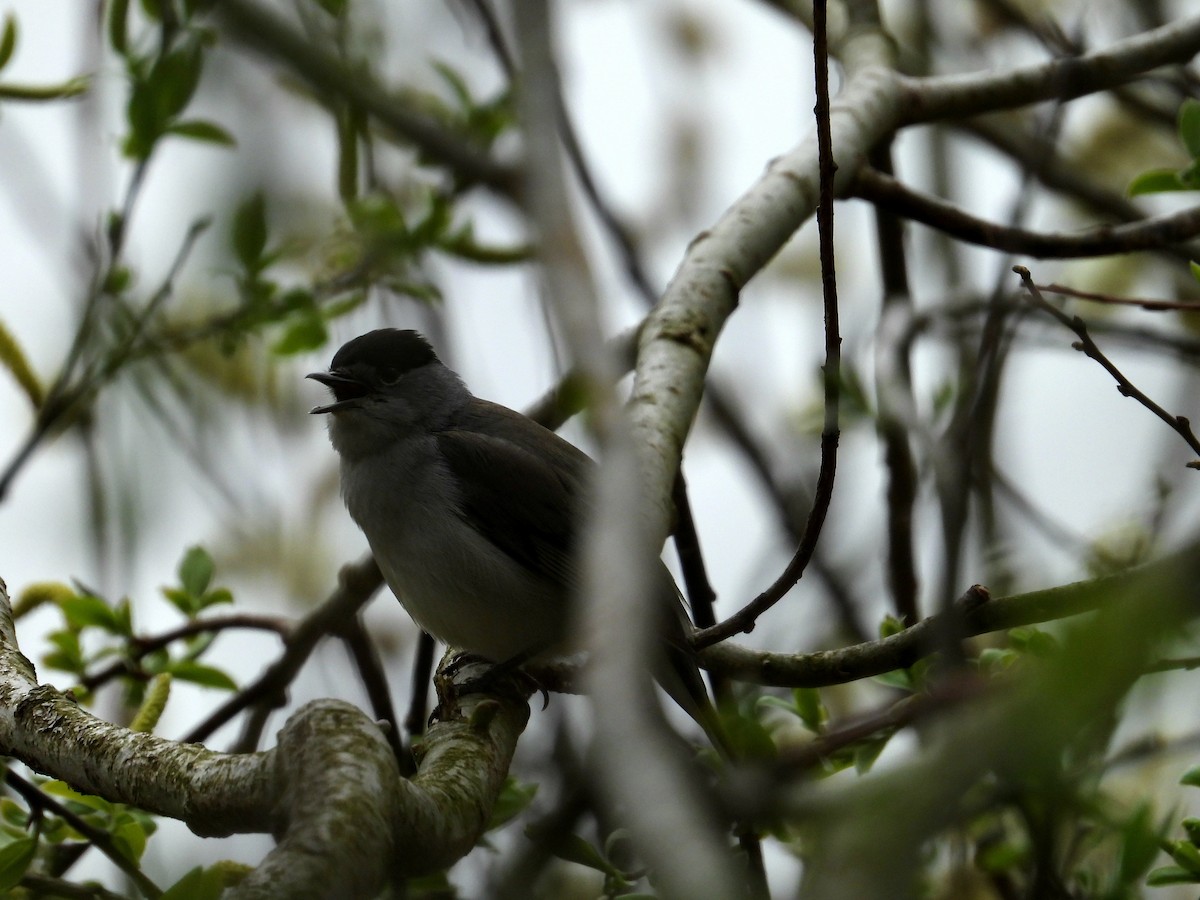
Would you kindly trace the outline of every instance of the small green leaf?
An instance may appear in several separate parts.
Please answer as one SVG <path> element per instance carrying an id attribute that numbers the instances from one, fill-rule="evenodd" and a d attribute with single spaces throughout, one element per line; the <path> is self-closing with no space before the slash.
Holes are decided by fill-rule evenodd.
<path id="1" fill-rule="evenodd" d="M 1196 767 L 1187 771 L 1181 778 L 1180 783 L 1187 786 L 1200 787 L 1200 767 Z"/>
<path id="2" fill-rule="evenodd" d="M 114 0 L 110 3 L 109 22 L 109 40 L 115 52 L 123 57 L 127 51 L 128 38 L 127 34 L 128 0 Z"/>
<path id="3" fill-rule="evenodd" d="M 24 392 L 35 409 L 40 408 L 45 399 L 45 391 L 33 370 L 23 349 L 9 330 L 0 321 L 0 366 L 7 369 Z"/>
<path id="4" fill-rule="evenodd" d="M 854 748 L 854 763 L 856 770 L 859 775 L 865 774 L 870 771 L 878 757 L 886 746 L 892 735 L 889 733 L 879 738 L 867 740 Z"/>
<path id="5" fill-rule="evenodd" d="M 267 228 L 265 202 L 262 192 L 256 192 L 239 206 L 235 214 L 231 238 L 232 247 L 240 263 L 248 270 L 253 272 L 262 269 L 261 261 L 267 241 Z"/>
<path id="6" fill-rule="evenodd" d="M 590 868 L 610 876 L 623 877 L 623 874 L 606 859 L 595 846 L 578 835 L 572 833 L 560 839 L 555 841 L 552 852 L 559 858 Z"/>
<path id="7" fill-rule="evenodd" d="M 1156 169 L 1141 173 L 1133 179 L 1127 189 L 1127 195 L 1134 196 L 1172 191 L 1179 191 L 1187 189 L 1175 170 Z"/>
<path id="8" fill-rule="evenodd" d="M 199 609 L 205 609 L 213 605 L 226 604 L 232 604 L 234 600 L 232 593 L 228 588 L 219 588 L 206 592 L 199 600 Z"/>
<path id="9" fill-rule="evenodd" d="M 7 891 L 15 887 L 20 881 L 35 857 L 38 841 L 33 836 L 15 840 L 0 848 L 0 891 Z"/>
<path id="10" fill-rule="evenodd" d="M 58 649 L 43 656 L 43 664 L 48 667 L 74 674 L 82 674 L 85 666 L 77 633 L 69 630 L 62 630 L 51 633 L 48 637 L 49 642 Z"/>
<path id="11" fill-rule="evenodd" d="M 143 823 L 127 813 L 118 816 L 118 822 L 115 828 L 110 828 L 109 833 L 114 843 L 125 857 L 135 863 L 139 862 L 145 850 L 147 839 L 147 834 Z"/>
<path id="12" fill-rule="evenodd" d="M 348 4 L 348 0 L 316 0 L 317 4 L 327 13 L 331 16 L 337 19 L 342 19 Z"/>
<path id="13" fill-rule="evenodd" d="M 1182 104 L 1178 115 L 1178 131 L 1180 138 L 1189 154 L 1193 159 L 1200 158 L 1200 101 L 1188 97 Z"/>
<path id="14" fill-rule="evenodd" d="M 1169 852 L 1176 863 L 1189 871 L 1195 876 L 1200 876 L 1200 849 L 1189 841 L 1177 840 L 1170 843 Z"/>
<path id="15" fill-rule="evenodd" d="M 10 11 L 5 17 L 3 33 L 0 37 L 0 68 L 4 67 L 10 60 L 15 49 L 17 34 L 17 21 Z"/>
<path id="16" fill-rule="evenodd" d="M 538 788 L 537 783 L 522 784 L 512 777 L 508 776 L 496 802 L 493 806 L 487 830 L 492 830 L 501 826 L 523 811 L 532 801 L 536 795 Z"/>
<path id="17" fill-rule="evenodd" d="M 79 793 L 64 782 L 56 780 L 50 780 L 39 787 L 46 793 L 59 798 L 69 803 L 77 804 L 91 810 L 107 815 L 111 815 L 118 804 L 114 804 L 98 796 Z"/>
<path id="18" fill-rule="evenodd" d="M 272 347 L 273 352 L 282 355 L 288 355 L 315 350 L 324 345 L 328 339 L 328 332 L 324 319 L 315 310 L 310 314 L 298 317 L 287 326 L 283 334 Z"/>
<path id="19" fill-rule="evenodd" d="M 189 871 L 177 882 L 160 895 L 160 900 L 218 900 L 225 886 L 223 874 L 219 864 L 210 868 L 196 867 Z"/>
<path id="20" fill-rule="evenodd" d="M 193 661 L 184 659 L 170 663 L 164 667 L 164 671 L 169 672 L 174 678 L 213 688 L 232 691 L 236 691 L 238 687 L 236 683 L 230 676 L 220 669 Z"/>
<path id="21" fill-rule="evenodd" d="M 1180 884 L 1196 883 L 1198 879 L 1194 874 L 1183 868 L 1176 866 L 1167 866 L 1158 868 L 1150 872 L 1146 880 L 1148 886 L 1153 887 Z"/>
<path id="22" fill-rule="evenodd" d="M 162 593 L 166 599 L 188 618 L 193 618 L 200 608 L 199 599 L 187 591 L 176 588 L 163 588 Z"/>
<path id="23" fill-rule="evenodd" d="M 807 729 L 815 733 L 820 733 L 828 717 L 819 692 L 816 688 L 801 688 L 792 690 L 796 713 Z"/>
<path id="24" fill-rule="evenodd" d="M 167 129 L 168 133 L 194 140 L 212 143 L 227 146 L 236 146 L 236 140 L 221 125 L 205 120 L 187 120 L 174 123 Z"/>
<path id="25" fill-rule="evenodd" d="M 1200 281 L 1200 265 L 1195 261 L 1189 261 L 1189 268 L 1195 280 Z"/>
<path id="26" fill-rule="evenodd" d="M 201 546 L 192 546 L 186 553 L 179 566 L 178 573 L 182 587 L 194 596 L 201 596 L 207 591 L 213 575 L 215 567 L 211 556 Z"/>
<path id="27" fill-rule="evenodd" d="M 60 598 L 58 605 L 63 612 L 69 627 L 76 630 L 89 626 L 98 627 L 112 634 L 124 635 L 122 622 L 116 611 L 103 599 L 89 595 L 71 595 L 73 596 Z"/>

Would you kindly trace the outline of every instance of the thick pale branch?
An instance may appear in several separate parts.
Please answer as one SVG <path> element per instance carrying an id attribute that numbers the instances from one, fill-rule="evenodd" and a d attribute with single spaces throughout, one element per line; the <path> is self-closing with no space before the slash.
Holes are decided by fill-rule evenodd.
<path id="1" fill-rule="evenodd" d="M 230 897 L 371 897 L 392 877 L 421 874 L 447 866 L 470 850 L 483 834 L 529 713 L 524 697 L 472 695 L 428 732 L 418 773 L 410 782 L 401 779 L 394 753 L 375 724 L 353 705 L 331 700 L 311 702 L 288 719 L 273 751 L 226 755 L 199 746 L 135 732 L 95 718 L 53 687 L 37 684 L 33 667 L 18 649 L 8 595 L 0 581 L 0 752 L 86 792 L 182 821 L 199 834 L 209 836 L 271 831 L 281 842 Z"/>
<path id="2" fill-rule="evenodd" d="M 1200 50 L 1200 16 L 1193 16 L 1129 38 L 1103 49 L 1077 57 L 1063 57 L 1041 64 L 1013 70 L 915 78 L 898 76 L 906 87 L 901 124 L 906 125 L 971 116 L 1051 100 L 1068 100 L 1116 87 L 1160 66 L 1188 63 Z"/>

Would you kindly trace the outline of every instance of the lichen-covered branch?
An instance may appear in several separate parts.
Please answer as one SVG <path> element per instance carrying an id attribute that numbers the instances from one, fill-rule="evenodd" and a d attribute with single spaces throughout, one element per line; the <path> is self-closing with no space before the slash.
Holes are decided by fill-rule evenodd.
<path id="1" fill-rule="evenodd" d="M 526 701 L 512 694 L 465 697 L 427 733 L 418 774 L 409 782 L 401 778 L 393 751 L 373 721 L 351 704 L 329 699 L 308 703 L 287 720 L 272 751 L 227 755 L 117 726 L 94 717 L 52 686 L 37 684 L 34 667 L 18 648 L 9 597 L 0 580 L 0 751 L 79 790 L 180 820 L 201 836 L 271 831 L 279 844 L 230 897 L 373 897 L 389 879 L 435 871 L 469 852 L 483 834 L 529 713 Z"/>

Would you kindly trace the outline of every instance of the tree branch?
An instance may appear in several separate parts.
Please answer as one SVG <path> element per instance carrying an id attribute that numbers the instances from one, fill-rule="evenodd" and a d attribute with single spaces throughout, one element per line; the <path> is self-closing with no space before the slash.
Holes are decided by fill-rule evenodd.
<path id="1" fill-rule="evenodd" d="M 858 174 L 848 193 L 895 214 L 918 222 L 962 240 L 998 251 L 1022 254 L 1039 258 L 1079 258 L 1129 253 L 1144 250 L 1161 250 L 1167 246 L 1189 240 L 1200 235 L 1200 207 L 1120 225 L 1101 225 L 1084 232 L 1066 233 L 1048 233 L 1001 225 L 978 218 L 948 203 L 909 189 L 895 179 L 878 171 L 863 167 Z"/>
<path id="2" fill-rule="evenodd" d="M 1122 85 L 1151 70 L 1166 65 L 1188 63 L 1200 50 L 1200 16 L 1192 16 L 1123 40 L 1107 48 L 1076 57 L 1064 57 L 1041 64 L 998 73 L 986 72 L 917 78 L 897 76 L 905 86 L 901 124 L 908 125 L 969 116 L 1051 100 L 1068 100 Z"/>

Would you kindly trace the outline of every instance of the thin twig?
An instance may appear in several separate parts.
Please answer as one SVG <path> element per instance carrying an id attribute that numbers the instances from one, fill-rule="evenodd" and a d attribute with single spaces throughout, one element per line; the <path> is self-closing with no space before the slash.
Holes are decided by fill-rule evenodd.
<path id="1" fill-rule="evenodd" d="M 163 891 L 131 860 L 117 847 L 109 833 L 95 826 L 73 812 L 60 802 L 14 772 L 8 771 L 5 776 L 5 783 L 23 797 L 30 806 L 46 810 L 61 818 L 86 839 L 131 879 L 143 895 L 150 898 L 157 898 Z"/>
<path id="2" fill-rule="evenodd" d="M 382 576 L 373 558 L 369 555 L 355 563 L 344 566 L 339 574 L 339 584 L 327 600 L 296 625 L 281 656 L 257 679 L 223 704 L 180 740 L 185 743 L 200 743 L 241 711 L 253 705 L 270 710 L 281 707 L 286 700 L 286 690 L 321 638 L 335 631 L 346 618 L 355 614 L 374 594 L 382 584 Z"/>
<path id="3" fill-rule="evenodd" d="M 1191 429 L 1190 422 L 1186 417 L 1173 415 L 1167 411 L 1134 385 L 1108 358 L 1093 341 L 1083 320 L 1078 316 L 1069 316 L 1047 302 L 1034 282 L 1028 269 L 1023 266 L 1014 266 L 1013 271 L 1020 276 L 1033 304 L 1038 308 L 1048 313 L 1076 334 L 1080 340 L 1071 345 L 1102 366 L 1116 381 L 1120 393 L 1135 400 L 1158 417 L 1179 434 L 1193 451 L 1200 455 L 1200 441 Z M 1187 463 L 1189 468 L 1200 469 L 1200 460 Z"/>
<path id="4" fill-rule="evenodd" d="M 821 439 L 821 460 L 812 508 L 800 542 L 791 561 L 774 583 L 740 610 L 722 622 L 697 632 L 693 638 L 695 647 L 703 648 L 739 633 L 752 631 L 759 617 L 778 602 L 800 579 L 814 553 L 830 506 L 835 478 L 839 437 L 839 415 L 841 342 L 836 284 L 833 232 L 833 180 L 837 167 L 832 155 L 825 2 L 818 0 L 814 5 L 814 51 L 817 93 L 815 111 L 819 166 L 819 199 L 817 213 L 824 307 L 825 340 L 824 387 L 824 421 Z"/>
<path id="5" fill-rule="evenodd" d="M 1147 298 L 1125 297 L 1102 293 L 1085 291 L 1055 283 L 1037 285 L 1038 289 L 1046 293 L 1051 293 L 1109 305 L 1132 306 L 1151 311 L 1200 311 L 1200 300 L 1180 301 Z"/>
<path id="6" fill-rule="evenodd" d="M 1002 225 L 982 219 L 939 199 L 914 191 L 895 179 L 876 170 L 865 167 L 858 172 L 851 190 L 853 195 L 907 218 L 948 234 L 960 240 L 994 250 L 1043 258 L 1079 258 L 1122 254 L 1145 250 L 1156 250 L 1200 236 L 1200 206 L 1119 225 L 1101 225 L 1086 231 L 1066 233 L 1042 232 Z"/>

